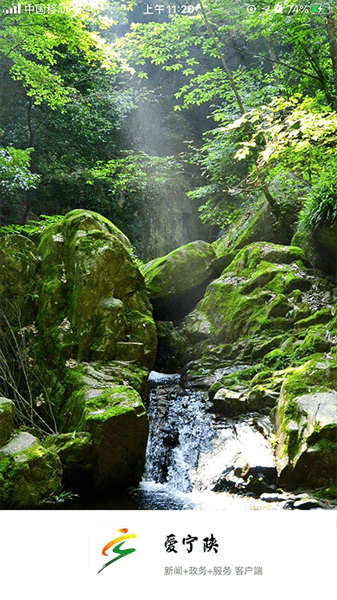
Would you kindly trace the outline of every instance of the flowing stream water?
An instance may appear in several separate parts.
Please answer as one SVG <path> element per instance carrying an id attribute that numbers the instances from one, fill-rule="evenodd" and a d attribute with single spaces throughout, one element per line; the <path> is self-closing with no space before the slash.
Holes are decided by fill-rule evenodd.
<path id="1" fill-rule="evenodd" d="M 216 412 L 207 392 L 196 388 L 195 384 L 190 385 L 177 374 L 163 374 L 152 371 L 149 378 L 150 397 L 147 409 L 149 417 L 149 432 L 144 473 L 141 483 L 118 496 L 103 495 L 93 503 L 76 504 L 76 508 L 88 509 L 147 510 L 248 510 L 276 510 L 297 507 L 293 501 L 303 502 L 307 508 L 329 508 L 324 506 L 308 505 L 305 493 L 293 496 L 276 488 L 276 472 L 272 448 L 272 425 L 269 417 L 254 413 L 228 418 Z M 337 509 L 337 502 L 332 508 Z"/>
<path id="2" fill-rule="evenodd" d="M 227 489 L 234 488 L 239 481 L 244 483 L 240 475 L 249 461 L 251 475 L 261 476 L 271 483 L 275 474 L 271 445 L 266 439 L 266 434 L 270 433 L 271 425 L 267 417 L 260 420 L 259 431 L 256 427 L 256 416 L 252 415 L 230 419 L 220 418 L 209 412 L 208 393 L 180 387 L 180 375 L 175 374 L 169 375 L 152 372 L 149 377 L 150 395 L 148 410 L 150 427 L 146 456 L 146 466 L 141 484 L 129 492 L 138 509 L 154 510 L 168 509 L 185 510 L 216 509 L 275 509 L 279 503 L 268 504 L 244 491 L 233 493 Z M 226 490 L 222 491 L 223 485 L 221 477 L 225 483 Z"/>

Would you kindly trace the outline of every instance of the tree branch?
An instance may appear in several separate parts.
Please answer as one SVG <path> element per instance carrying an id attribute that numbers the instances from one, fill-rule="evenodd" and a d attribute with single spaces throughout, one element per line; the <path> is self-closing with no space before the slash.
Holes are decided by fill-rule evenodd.
<path id="1" fill-rule="evenodd" d="M 203 0 L 199 0 L 200 9 L 202 14 L 203 19 L 208 32 L 212 39 L 215 46 L 224 69 L 229 80 L 237 102 L 239 107 L 240 113 L 242 115 L 246 112 L 238 89 L 234 80 L 231 72 L 228 66 L 217 39 L 212 29 L 209 21 L 206 15 L 202 1 Z"/>
<path id="2" fill-rule="evenodd" d="M 233 48 L 241 53 L 244 53 L 253 57 L 265 60 L 269 62 L 283 66 L 291 70 L 308 77 L 316 80 L 320 80 L 318 76 L 311 74 L 306 71 L 303 71 L 289 64 L 279 60 L 276 60 L 263 54 L 256 54 L 228 43 L 224 40 L 222 40 L 225 45 L 229 47 Z"/>

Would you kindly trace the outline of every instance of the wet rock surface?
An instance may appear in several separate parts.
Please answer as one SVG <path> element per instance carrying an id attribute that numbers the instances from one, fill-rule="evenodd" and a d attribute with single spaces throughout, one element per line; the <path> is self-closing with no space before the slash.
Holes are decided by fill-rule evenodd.
<path id="1" fill-rule="evenodd" d="M 244 472 L 234 466 L 222 475 L 218 474 L 217 489 L 238 489 L 257 494 L 268 492 L 266 486 L 275 485 L 291 489 L 301 486 L 314 487 L 336 485 L 336 397 L 337 342 L 336 297 L 334 282 L 317 270 L 307 268 L 308 264 L 300 248 L 259 242 L 239 250 L 220 276 L 208 286 L 203 299 L 175 330 L 171 338 L 171 353 L 180 356 L 184 364 L 182 380 L 184 385 L 209 392 L 208 410 L 219 419 L 233 420 L 240 415 L 246 419 L 252 411 L 270 418 L 272 433 L 268 442 L 276 461 L 277 475 L 274 482 L 267 481 L 263 473 L 251 471 L 250 478 L 240 482 L 235 478 Z"/>

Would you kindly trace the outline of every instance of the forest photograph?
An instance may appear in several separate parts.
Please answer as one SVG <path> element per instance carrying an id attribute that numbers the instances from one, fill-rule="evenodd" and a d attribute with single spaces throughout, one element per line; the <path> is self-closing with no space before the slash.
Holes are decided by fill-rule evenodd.
<path id="1" fill-rule="evenodd" d="M 14 4 L 0 0 L 0 474 L 1 508 L 9 510 L 119 509 L 136 510 L 337 510 L 337 4 L 234 0 L 164 1 L 124 0 L 62 0 Z"/>

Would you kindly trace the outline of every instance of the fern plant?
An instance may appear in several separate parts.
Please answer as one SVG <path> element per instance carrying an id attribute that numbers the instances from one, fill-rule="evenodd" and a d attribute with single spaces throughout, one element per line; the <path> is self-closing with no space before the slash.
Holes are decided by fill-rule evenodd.
<path id="1" fill-rule="evenodd" d="M 64 217 L 61 215 L 45 215 L 41 214 L 38 220 L 32 220 L 23 225 L 17 224 L 11 224 L 0 227 L 0 237 L 7 235 L 11 235 L 17 233 L 29 236 L 28 235 L 39 232 L 43 229 L 49 225 L 58 221 Z"/>
<path id="2" fill-rule="evenodd" d="M 304 234 L 313 234 L 317 229 L 323 225 L 329 225 L 331 226 L 337 222 L 337 182 L 335 178 L 336 168 L 336 163 L 333 168 L 327 168 L 318 180 L 313 186 L 304 202 L 303 208 L 299 216 L 299 231 Z"/>

